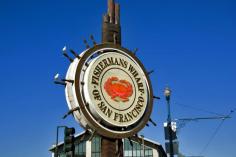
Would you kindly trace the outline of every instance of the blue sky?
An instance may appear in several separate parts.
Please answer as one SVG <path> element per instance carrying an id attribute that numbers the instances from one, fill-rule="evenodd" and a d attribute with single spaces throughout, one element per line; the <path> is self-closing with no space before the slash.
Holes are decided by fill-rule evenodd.
<path id="1" fill-rule="evenodd" d="M 235 93 L 236 85 L 236 2 L 232 0 L 170 0 L 128 1 L 120 0 L 121 8 L 121 17 L 123 46 L 132 50 L 139 48 L 138 55 L 148 70 L 154 69 L 155 73 L 151 75 L 155 95 L 161 96 L 161 100 L 155 102 L 152 118 L 157 122 L 158 126 L 146 128 L 141 132 L 144 136 L 164 144 L 163 123 L 166 119 L 166 106 L 163 91 L 166 85 L 170 86 L 173 92 L 171 102 L 172 118 L 179 118 L 188 117 L 217 116 L 209 111 L 221 114 L 228 114 L 230 110 L 236 108 L 236 97 Z M 0 118 L 1 122 L 0 129 L 0 155 L 6 157 L 45 157 L 49 156 L 48 148 L 55 142 L 56 130 L 57 125 L 75 126 L 78 133 L 82 130 L 72 117 L 65 120 L 60 119 L 67 110 L 63 87 L 53 84 L 53 76 L 58 72 L 64 76 L 69 63 L 61 54 L 61 50 L 65 44 L 79 53 L 85 49 L 83 39 L 93 34 L 99 43 L 101 36 L 101 24 L 102 14 L 107 11 L 106 0 L 95 1 L 91 0 L 32 1 L 26 0 L 19 1 L 15 0 L 0 0 L 0 66 L 1 78 L 0 99 L 1 111 Z M 199 155 L 221 121 L 217 120 L 209 120 L 188 123 L 179 133 L 180 151 L 187 155 Z M 235 157 L 236 139 L 236 121 L 234 113 L 231 119 L 226 120 L 215 137 L 207 148 L 202 154 L 206 157 Z"/>

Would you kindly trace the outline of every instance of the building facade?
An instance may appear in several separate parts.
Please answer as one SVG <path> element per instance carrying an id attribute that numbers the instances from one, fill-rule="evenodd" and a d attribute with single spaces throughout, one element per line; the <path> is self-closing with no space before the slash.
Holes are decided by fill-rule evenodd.
<path id="1" fill-rule="evenodd" d="M 123 139 L 123 151 L 124 157 L 167 157 L 165 152 L 162 146 L 158 143 L 152 141 L 148 139 L 139 137 L 133 137 L 129 139 Z M 83 132 L 75 137 L 75 157 L 102 157 L 101 154 L 101 138 L 100 136 L 96 136 L 91 139 L 90 141 L 91 135 L 85 132 Z M 52 157 L 55 157 L 56 151 L 58 152 L 58 157 L 66 157 L 66 155 L 63 150 L 64 142 L 60 142 L 62 143 L 59 143 L 57 149 L 55 145 L 54 145 L 50 148 L 51 154 L 52 152 Z"/>

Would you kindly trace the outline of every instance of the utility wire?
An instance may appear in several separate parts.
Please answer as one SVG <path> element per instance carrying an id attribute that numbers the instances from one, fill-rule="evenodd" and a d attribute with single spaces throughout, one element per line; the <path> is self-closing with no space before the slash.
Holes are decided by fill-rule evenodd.
<path id="1" fill-rule="evenodd" d="M 217 128 L 215 130 L 210 138 L 207 143 L 204 147 L 200 153 L 201 156 L 207 149 L 213 140 L 220 129 L 224 123 L 226 119 L 222 119 L 222 120 L 219 124 Z M 234 113 L 236 109 L 232 110 L 231 110 L 229 114 L 226 116 L 229 117 Z"/>
<path id="2" fill-rule="evenodd" d="M 209 140 L 200 153 L 201 156 L 206 150 L 209 146 L 212 141 L 215 137 L 218 132 L 222 126 L 225 120 L 226 119 L 222 120 L 212 135 Z"/>
<path id="3" fill-rule="evenodd" d="M 220 119 L 224 120 L 222 119 L 228 119 L 232 117 L 228 116 L 219 116 L 217 117 L 204 117 L 190 118 L 184 118 L 174 119 L 177 121 L 192 121 L 205 120 L 209 120 Z"/>
<path id="4" fill-rule="evenodd" d="M 175 102 L 176 105 L 180 106 L 194 110 L 202 111 L 203 112 L 216 115 L 219 116 L 226 116 L 222 114 L 221 114 L 211 111 L 203 109 L 197 107 L 189 106 L 191 105 L 186 105 L 181 103 Z"/>
<path id="5" fill-rule="evenodd" d="M 180 128 L 181 130 L 184 126 L 185 127 L 186 124 L 190 122 L 195 121 L 195 122 L 201 120 L 214 120 L 219 119 L 223 120 L 224 119 L 228 119 L 232 117 L 228 116 L 216 116 L 218 117 L 214 116 L 216 117 L 204 117 L 190 118 L 182 118 L 176 119 L 174 120 L 178 123 L 177 132 L 178 133 L 180 132 Z"/>

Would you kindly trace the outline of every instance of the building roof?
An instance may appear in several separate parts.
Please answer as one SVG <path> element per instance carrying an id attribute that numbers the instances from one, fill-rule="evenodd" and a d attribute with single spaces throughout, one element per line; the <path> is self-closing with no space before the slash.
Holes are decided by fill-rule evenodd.
<path id="1" fill-rule="evenodd" d="M 75 135 L 75 139 L 77 139 L 84 135 L 85 133 L 86 135 L 86 131 L 84 131 L 80 133 Z M 50 149 L 49 150 L 49 151 L 53 151 L 56 147 L 56 144 L 52 145 Z M 62 142 L 59 142 L 57 146 L 58 146 L 58 147 L 63 145 L 64 143 L 64 141 L 60 141 Z"/>
<path id="2" fill-rule="evenodd" d="M 160 153 L 161 151 L 162 155 L 162 156 L 166 156 L 166 154 L 161 144 L 155 141 L 151 140 L 147 138 L 143 138 L 144 142 L 143 140 L 145 146 L 147 146 L 151 148 L 159 150 Z M 87 136 L 91 134 L 86 131 L 84 131 L 76 135 L 75 136 L 75 140 L 76 140 L 80 139 L 81 140 L 80 138 L 85 138 L 83 137 Z M 142 137 L 140 136 L 134 136 L 130 138 L 131 141 L 139 143 L 142 143 Z M 51 151 L 53 152 L 56 147 L 56 145 L 54 145 L 48 150 Z M 57 146 L 59 147 L 63 145 L 64 143 L 64 141 L 60 142 L 59 142 Z"/>

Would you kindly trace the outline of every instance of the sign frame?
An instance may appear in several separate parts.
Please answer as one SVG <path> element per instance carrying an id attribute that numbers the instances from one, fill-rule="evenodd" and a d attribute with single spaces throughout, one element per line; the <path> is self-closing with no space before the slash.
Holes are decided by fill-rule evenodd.
<path id="1" fill-rule="evenodd" d="M 75 119 L 80 122 L 81 126 L 91 132 L 95 132 L 103 136 L 111 138 L 125 138 L 130 137 L 138 133 L 142 129 L 143 129 L 149 120 L 152 112 L 153 104 L 153 92 L 151 82 L 147 72 L 144 67 L 140 60 L 130 51 L 118 45 L 113 44 L 109 43 L 103 43 L 105 44 L 100 44 L 86 50 L 81 54 L 79 59 L 76 59 L 78 63 L 72 63 L 68 71 L 68 72 L 72 70 L 71 66 L 77 69 L 73 72 L 68 73 L 67 79 L 73 79 L 75 83 L 66 87 L 66 92 L 67 102 L 70 109 L 77 107 L 79 104 L 80 110 L 74 112 Z M 88 59 L 92 57 L 95 52 L 99 52 L 101 54 L 105 52 L 99 51 L 106 49 L 110 51 L 114 51 L 118 53 L 123 53 L 127 55 L 135 61 L 140 67 L 145 77 L 147 85 L 148 99 L 148 103 L 145 112 L 138 122 L 135 125 L 131 126 L 124 127 L 119 130 L 116 128 L 103 125 L 95 119 L 88 109 L 88 105 L 82 94 L 81 90 L 85 84 L 81 79 L 81 75 L 86 72 L 83 71 L 85 66 L 89 66 Z"/>

